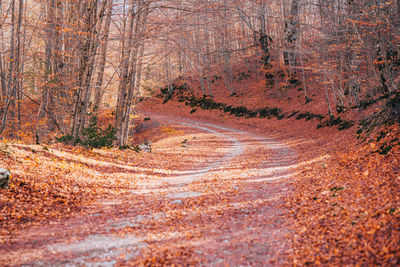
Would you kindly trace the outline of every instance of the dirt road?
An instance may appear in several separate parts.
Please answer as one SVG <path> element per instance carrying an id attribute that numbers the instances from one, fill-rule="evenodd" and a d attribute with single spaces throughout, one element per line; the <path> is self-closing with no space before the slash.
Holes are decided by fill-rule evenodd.
<path id="1" fill-rule="evenodd" d="M 296 161 L 294 152 L 280 142 L 246 132 L 211 124 L 180 119 L 173 119 L 151 114 L 152 120 L 164 121 L 172 133 L 166 138 L 154 143 L 153 152 L 167 157 L 178 154 L 183 167 L 175 169 L 164 169 L 162 162 L 155 167 L 125 166 L 122 161 L 117 166 L 127 179 L 135 180 L 134 185 L 120 189 L 105 199 L 100 200 L 75 217 L 27 229 L 19 235 L 14 243 L 0 249 L 0 265 L 49 266 L 72 266 L 79 265 L 94 266 L 178 264 L 189 264 L 211 266 L 255 266 L 276 265 L 284 262 L 284 255 L 289 245 L 284 240 L 288 229 L 284 226 L 285 214 L 281 208 L 282 198 L 289 190 L 285 181 L 289 178 Z M 103 159 L 93 159 L 91 164 L 99 164 L 106 168 L 115 167 L 116 163 L 107 162 Z M 139 170 L 147 175 L 138 175 Z M 109 179 L 114 179 L 111 172 Z"/>

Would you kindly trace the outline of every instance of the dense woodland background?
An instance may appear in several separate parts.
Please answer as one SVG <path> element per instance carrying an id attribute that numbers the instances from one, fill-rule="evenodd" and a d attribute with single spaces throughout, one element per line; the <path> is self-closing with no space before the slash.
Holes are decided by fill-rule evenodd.
<path id="1" fill-rule="evenodd" d="M 262 99 L 274 96 L 283 97 L 288 90 L 300 91 L 305 104 L 313 100 L 310 90 L 324 96 L 325 114 L 332 118 L 352 107 L 362 107 L 383 99 L 387 104 L 379 112 L 370 116 L 366 124 L 370 126 L 399 118 L 400 46 L 400 1 L 324 0 L 190 0 L 186 1 L 128 0 L 0 0 L 0 94 L 0 133 L 2 138 L 23 140 L 38 143 L 49 141 L 56 136 L 63 136 L 68 140 L 78 140 L 84 130 L 96 124 L 95 116 L 106 109 L 112 109 L 114 123 L 103 133 L 116 136 L 115 146 L 127 145 L 137 102 L 162 88 L 164 96 L 171 96 L 177 88 L 188 94 L 212 97 L 216 94 L 236 95 L 238 81 L 248 79 L 258 83 L 265 92 L 256 97 Z"/>

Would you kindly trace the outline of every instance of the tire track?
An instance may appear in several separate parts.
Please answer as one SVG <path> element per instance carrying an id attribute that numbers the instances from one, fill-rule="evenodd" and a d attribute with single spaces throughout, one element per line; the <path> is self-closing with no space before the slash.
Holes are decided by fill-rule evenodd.
<path id="1" fill-rule="evenodd" d="M 57 228 L 49 226 L 42 227 L 34 238 L 41 238 L 41 234 L 54 236 L 49 244 L 14 253 L 15 257 L 19 256 L 20 262 L 15 265 L 34 266 L 72 266 L 76 265 L 97 266 L 113 266 L 121 261 L 132 262 L 144 252 L 154 248 L 154 244 L 180 246 L 194 249 L 193 257 L 197 258 L 205 265 L 219 266 L 245 264 L 265 265 L 278 250 L 283 250 L 286 245 L 284 238 L 285 229 L 280 228 L 281 223 L 278 219 L 280 211 L 271 206 L 271 200 L 288 189 L 268 182 L 289 177 L 294 165 L 294 151 L 277 141 L 242 131 L 208 123 L 198 122 L 152 114 L 146 114 L 170 124 L 178 124 L 214 135 L 228 142 L 225 155 L 218 160 L 201 168 L 178 172 L 172 175 L 149 181 L 141 181 L 137 189 L 131 190 L 131 195 L 124 195 L 124 199 L 117 199 L 100 202 L 87 218 L 73 218 Z M 261 162 L 263 166 L 243 169 L 242 161 L 251 159 L 255 150 L 268 151 L 272 154 L 268 160 Z M 121 201 L 131 201 L 132 208 L 124 213 L 119 212 Z M 194 233 L 201 233 L 198 238 L 187 237 L 182 227 Z M 196 210 L 188 209 L 187 204 L 201 199 Z M 222 217 L 214 215 L 222 213 L 230 214 L 229 223 Z M 134 232 L 122 235 L 118 233 L 128 228 Z M 272 224 L 265 224 L 265 216 L 272 220 Z M 254 245 L 254 240 L 265 240 Z M 190 221 L 191 217 L 199 218 L 195 221 Z M 30 244 L 35 244 L 35 240 L 30 240 Z"/>

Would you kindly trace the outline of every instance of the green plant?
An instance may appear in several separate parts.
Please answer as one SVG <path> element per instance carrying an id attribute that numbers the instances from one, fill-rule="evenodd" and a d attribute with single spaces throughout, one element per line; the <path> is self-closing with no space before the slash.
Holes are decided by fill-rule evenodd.
<path id="1" fill-rule="evenodd" d="M 372 133 L 376 129 L 383 125 L 389 126 L 395 124 L 395 123 L 400 124 L 400 90 L 398 90 L 390 94 L 385 94 L 378 99 L 386 99 L 385 103 L 382 106 L 378 111 L 367 117 L 362 120 L 360 124 L 361 128 L 356 132 L 359 134 L 368 134 Z"/>
<path id="2" fill-rule="evenodd" d="M 282 116 L 281 112 L 283 112 L 280 109 L 275 107 L 273 108 L 266 107 L 266 108 L 259 110 L 259 114 L 260 118 L 264 118 L 268 117 L 269 118 L 273 117 L 277 117 L 277 118 Z"/>
<path id="3" fill-rule="evenodd" d="M 83 129 L 81 133 L 81 144 L 84 146 L 92 148 L 110 147 L 115 139 L 116 129 L 110 125 L 108 126 L 106 130 L 103 130 L 97 126 L 98 121 L 96 116 L 93 116 L 90 118 L 90 122 L 88 127 Z"/>
<path id="4" fill-rule="evenodd" d="M 376 152 L 377 152 L 382 155 L 386 155 L 391 151 L 393 147 L 400 145 L 400 142 L 398 138 L 395 138 L 391 140 L 382 144 Z"/>
<path id="5" fill-rule="evenodd" d="M 376 142 L 378 142 L 384 138 L 385 136 L 386 138 L 387 132 L 383 131 L 381 131 L 377 137 L 376 140 Z"/>
<path id="6" fill-rule="evenodd" d="M 327 120 L 322 122 L 317 125 L 317 128 L 330 127 L 338 125 L 338 130 L 343 130 L 348 129 L 354 126 L 355 122 L 351 120 L 349 121 L 344 120 L 339 116 L 337 117 L 331 117 Z"/>
<path id="7" fill-rule="evenodd" d="M 247 115 L 251 116 L 251 111 L 246 108 L 247 107 L 241 106 L 237 106 L 239 107 L 235 107 L 231 108 L 230 113 L 230 114 L 235 116 L 238 117 L 242 117 Z"/>
<path id="8" fill-rule="evenodd" d="M 73 143 L 74 139 L 72 135 L 68 134 L 66 135 L 64 135 L 59 137 L 55 137 L 56 141 L 62 143 L 69 144 Z"/>
<path id="9" fill-rule="evenodd" d="M 294 116 L 300 112 L 298 111 L 294 111 L 289 115 L 288 114 L 287 118 L 290 118 Z"/>
<path id="10" fill-rule="evenodd" d="M 113 141 L 117 138 L 115 136 L 116 132 L 115 128 L 110 125 L 104 130 L 97 126 L 98 122 L 96 116 L 92 116 L 89 122 L 89 126 L 83 129 L 81 133 L 80 137 L 76 138 L 69 134 L 60 137 L 56 137 L 57 141 L 62 143 L 75 145 L 79 144 L 86 147 L 91 148 L 95 148 L 110 147 L 113 145 Z"/>
<path id="11" fill-rule="evenodd" d="M 343 120 L 339 125 L 338 129 L 341 130 L 349 129 L 350 128 L 354 126 L 355 122 L 353 121 L 347 121 Z"/>
<path id="12" fill-rule="evenodd" d="M 132 149 L 132 150 L 138 153 L 142 151 L 142 149 L 138 146 L 140 145 L 136 145 L 130 148 Z"/>
<path id="13" fill-rule="evenodd" d="M 122 145 L 124 146 L 119 146 L 118 149 L 120 150 L 124 150 L 129 149 L 132 147 L 129 145 Z"/>
<path id="14" fill-rule="evenodd" d="M 305 119 L 307 121 L 315 119 L 321 120 L 325 117 L 324 116 L 319 114 L 315 114 L 311 112 L 302 112 L 304 113 L 300 113 L 296 116 L 296 120 Z"/>
<path id="15" fill-rule="evenodd" d="M 342 190 L 346 188 L 342 187 L 338 186 L 340 187 L 336 186 L 333 186 L 335 187 L 330 188 L 330 192 L 331 191 L 333 192 L 332 197 L 335 197 L 337 194 L 337 192 Z"/>

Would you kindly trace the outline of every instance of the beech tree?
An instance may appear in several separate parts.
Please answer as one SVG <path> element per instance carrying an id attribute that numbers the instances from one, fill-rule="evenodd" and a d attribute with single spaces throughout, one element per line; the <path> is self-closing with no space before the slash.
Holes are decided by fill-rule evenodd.
<path id="1" fill-rule="evenodd" d="M 134 98 L 137 94 L 136 90 L 139 88 L 140 80 L 140 71 L 138 71 L 138 64 L 140 67 L 139 52 L 143 50 L 145 35 L 145 26 L 149 10 L 150 1 L 139 1 L 131 0 L 128 4 L 128 9 L 125 14 L 125 6 L 124 4 L 123 25 L 121 43 L 121 72 L 118 90 L 118 95 L 116 111 L 115 127 L 117 131 L 117 146 L 124 146 L 127 144 L 133 104 Z"/>
<path id="2" fill-rule="evenodd" d="M 283 54 L 285 65 L 289 65 L 289 75 L 290 83 L 294 84 L 298 82 L 297 75 L 296 77 L 297 55 L 296 51 L 299 28 L 299 7 L 298 0 L 292 0 L 289 16 L 285 22 L 285 32 L 286 50 Z"/>
<path id="3" fill-rule="evenodd" d="M 0 25 L 1 37 L 2 35 L 4 41 L 5 35 L 8 34 L 9 42 L 8 51 L 0 53 L 1 97 L 0 101 L 1 105 L 0 112 L 1 125 L 0 130 L 0 134 L 4 131 L 7 121 L 11 120 L 12 128 L 9 135 L 16 138 L 19 134 L 21 123 L 21 105 L 20 101 L 22 97 L 23 89 L 23 79 L 22 75 L 23 71 L 23 64 L 22 60 L 24 51 L 23 42 L 23 37 L 21 33 L 23 12 L 24 10 L 24 0 L 10 0 L 6 15 Z M 3 26 L 9 21 L 11 29 L 5 30 Z M 3 4 L 1 1 L 0 6 L 0 11 L 3 12 Z M 3 52 L 5 47 L 3 42 Z"/>
<path id="4" fill-rule="evenodd" d="M 264 85 L 267 93 L 282 95 L 288 90 L 304 91 L 305 104 L 311 101 L 316 92 L 326 99 L 326 113 L 333 117 L 351 107 L 361 107 L 364 103 L 387 97 L 398 92 L 400 79 L 400 1 L 326 0 L 231 0 L 184 1 L 168 0 L 31 0 L 5 0 L 0 2 L 0 97 L 0 135 L 18 139 L 25 133 L 22 128 L 28 128 L 33 140 L 38 143 L 49 140 L 58 135 L 68 135 L 77 141 L 88 123 L 88 117 L 102 115 L 103 101 L 114 110 L 115 118 L 113 125 L 117 131 L 115 146 L 129 145 L 129 134 L 136 103 L 145 85 L 153 89 L 167 86 L 170 95 L 178 83 L 195 95 L 214 97 L 219 87 L 225 87 L 224 93 L 234 95 L 241 89 L 240 80 L 248 76 Z M 22 110 L 28 108 L 35 111 L 23 116 Z"/>

